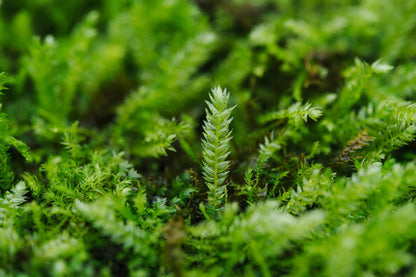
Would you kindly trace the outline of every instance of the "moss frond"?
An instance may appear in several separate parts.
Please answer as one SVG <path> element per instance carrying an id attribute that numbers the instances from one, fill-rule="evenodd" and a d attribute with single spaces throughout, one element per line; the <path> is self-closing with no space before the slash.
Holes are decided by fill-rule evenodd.
<path id="1" fill-rule="evenodd" d="M 203 176 L 209 191 L 208 194 L 208 204 L 211 212 L 215 211 L 222 207 L 226 200 L 227 189 L 224 183 L 228 175 L 230 163 L 227 159 L 230 153 L 230 142 L 232 138 L 229 126 L 232 120 L 231 113 L 235 107 L 227 108 L 230 95 L 225 89 L 223 90 L 219 87 L 215 87 L 209 97 L 211 101 L 206 101 L 208 108 L 206 111 L 206 119 L 204 122 L 203 130 L 204 130 L 202 142 L 203 172 Z"/>

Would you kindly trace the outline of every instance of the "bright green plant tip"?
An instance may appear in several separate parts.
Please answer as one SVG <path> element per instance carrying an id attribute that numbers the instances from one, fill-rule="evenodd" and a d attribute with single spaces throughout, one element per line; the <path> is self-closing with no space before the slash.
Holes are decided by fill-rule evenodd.
<path id="1" fill-rule="evenodd" d="M 232 120 L 231 113 L 234 108 L 227 108 L 230 96 L 228 90 L 217 87 L 211 90 L 209 97 L 210 101 L 207 101 L 206 119 L 203 126 L 202 153 L 203 162 L 202 173 L 208 189 L 208 199 L 207 201 L 209 209 L 212 213 L 216 212 L 223 206 L 226 201 L 227 190 L 225 182 L 228 172 L 230 163 L 227 159 L 230 154 L 230 142 L 232 138 L 229 126 Z"/>

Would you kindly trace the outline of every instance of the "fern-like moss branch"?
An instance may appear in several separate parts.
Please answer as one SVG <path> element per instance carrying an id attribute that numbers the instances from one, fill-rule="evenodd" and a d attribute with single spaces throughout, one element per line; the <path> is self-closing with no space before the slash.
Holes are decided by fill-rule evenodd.
<path id="1" fill-rule="evenodd" d="M 203 151 L 202 155 L 203 159 L 203 176 L 209 190 L 208 197 L 208 209 L 213 212 L 218 209 L 223 205 L 226 194 L 226 187 L 224 183 L 227 176 L 230 163 L 227 159 L 230 153 L 230 141 L 232 138 L 229 126 L 232 120 L 231 113 L 234 107 L 228 108 L 229 94 L 225 89 L 223 90 L 219 87 L 215 87 L 210 95 L 210 101 L 206 101 L 208 108 L 206 111 L 206 119 L 203 128 L 204 130 L 202 144 Z"/>

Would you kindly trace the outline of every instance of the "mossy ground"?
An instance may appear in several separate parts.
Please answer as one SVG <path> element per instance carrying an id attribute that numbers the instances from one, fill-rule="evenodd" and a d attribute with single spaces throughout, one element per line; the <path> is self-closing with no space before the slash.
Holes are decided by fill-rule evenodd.
<path id="1" fill-rule="evenodd" d="M 94 1 L 0 0 L 0 214 L 0 276 L 416 276 L 416 142 L 416 2 L 400 0 L 321 0 L 305 1 L 269 0 L 242 1 L 172 0 L 108 0 Z M 228 107 L 235 108 L 218 116 L 213 108 L 206 114 L 206 100 L 223 109 L 226 102 L 209 99 L 210 90 L 218 85 L 230 92 Z"/>

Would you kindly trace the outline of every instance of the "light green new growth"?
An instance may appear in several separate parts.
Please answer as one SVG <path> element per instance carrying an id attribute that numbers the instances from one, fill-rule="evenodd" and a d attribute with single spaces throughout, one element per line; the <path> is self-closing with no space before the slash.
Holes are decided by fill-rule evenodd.
<path id="1" fill-rule="evenodd" d="M 232 120 L 231 113 L 234 107 L 228 108 L 229 94 L 225 89 L 223 90 L 219 87 L 215 87 L 210 95 L 210 101 L 206 101 L 208 108 L 206 111 L 206 119 L 203 128 L 204 130 L 202 144 L 203 151 L 202 155 L 203 159 L 203 176 L 209 190 L 208 195 L 208 201 L 209 209 L 216 210 L 221 207 L 224 202 L 225 196 L 227 192 L 224 183 L 227 176 L 230 163 L 227 158 L 230 153 L 230 141 L 232 138 L 229 126 Z"/>

